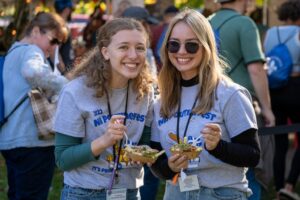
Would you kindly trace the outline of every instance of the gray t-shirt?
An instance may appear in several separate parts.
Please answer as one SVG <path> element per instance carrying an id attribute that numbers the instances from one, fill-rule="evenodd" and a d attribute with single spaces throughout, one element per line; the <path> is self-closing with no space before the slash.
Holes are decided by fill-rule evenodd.
<path id="1" fill-rule="evenodd" d="M 85 77 L 79 77 L 66 85 L 61 93 L 55 118 L 54 129 L 56 132 L 75 137 L 82 138 L 83 143 L 90 142 L 103 135 L 106 130 L 110 118 L 109 115 L 106 95 L 100 98 L 94 98 L 94 90 L 86 86 Z M 112 147 L 105 150 L 99 157 L 97 161 L 90 162 L 72 170 L 64 172 L 64 183 L 74 187 L 78 187 L 92 189 L 99 189 L 108 188 L 112 172 L 113 161 L 110 160 L 113 156 L 113 149 Z M 151 126 L 152 117 L 153 93 L 145 96 L 139 102 L 135 99 L 137 94 L 133 91 L 131 86 L 129 86 L 129 92 L 127 112 L 127 119 L 126 126 L 130 144 L 137 144 L 141 137 L 145 125 Z M 142 166 L 132 166 L 125 162 L 119 163 L 119 181 L 113 188 L 128 188 L 130 189 L 137 188 L 143 185 L 143 171 Z M 124 114 L 127 88 L 121 89 L 114 89 L 109 96 L 112 114 Z"/>
<path id="2" fill-rule="evenodd" d="M 204 114 L 194 114 L 191 118 L 186 134 L 188 143 L 194 143 L 194 145 L 202 147 L 203 149 L 199 157 L 190 161 L 188 169 L 186 170 L 187 174 L 197 174 L 200 185 L 210 188 L 225 187 L 231 187 L 236 188 L 242 191 L 249 192 L 248 185 L 245 175 L 247 168 L 237 167 L 231 165 L 223 162 L 207 152 L 203 147 L 204 143 L 203 138 L 199 137 L 204 126 L 209 123 L 216 123 L 222 128 L 222 140 L 230 142 L 232 138 L 238 135 L 242 132 L 248 129 L 253 128 L 257 129 L 255 114 L 251 102 L 251 97 L 248 91 L 244 88 L 234 83 L 225 84 L 222 80 L 217 87 L 216 97 L 214 105 L 210 111 Z M 167 155 L 170 156 L 170 147 L 177 142 L 168 137 L 170 132 L 176 134 L 177 120 L 176 113 L 167 119 L 162 118 L 159 113 L 160 105 L 159 101 L 154 104 L 154 118 L 152 126 L 152 131 L 151 141 L 160 142 L 162 146 L 166 151 Z M 188 87 L 182 87 L 180 116 L 179 135 L 182 140 L 184 132 L 190 112 L 199 89 L 199 85 Z"/>

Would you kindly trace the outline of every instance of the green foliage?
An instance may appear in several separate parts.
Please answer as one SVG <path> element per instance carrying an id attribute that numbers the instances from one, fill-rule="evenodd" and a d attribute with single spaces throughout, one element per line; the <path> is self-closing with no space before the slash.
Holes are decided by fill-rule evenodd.
<path id="1" fill-rule="evenodd" d="M 11 22 L 6 28 L 4 34 L 4 38 L 3 36 L 0 40 L 1 46 L 3 46 L 5 51 L 6 50 L 10 47 L 12 43 L 20 38 L 25 27 L 29 20 L 30 14 L 30 9 L 29 4 L 25 2 L 27 1 L 21 0 L 16 0 L 18 1 L 14 1 L 15 12 L 13 16 L 13 18 Z"/>
<path id="2" fill-rule="evenodd" d="M 186 7 L 198 9 L 202 7 L 203 7 L 204 3 L 204 0 L 189 0 L 187 1 L 185 2 L 187 3 L 183 3 L 179 5 L 179 8 L 183 8 Z"/>

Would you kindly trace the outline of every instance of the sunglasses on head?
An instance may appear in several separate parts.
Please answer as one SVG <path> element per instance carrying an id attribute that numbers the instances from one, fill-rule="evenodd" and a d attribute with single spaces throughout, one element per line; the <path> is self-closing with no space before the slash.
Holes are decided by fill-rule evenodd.
<path id="1" fill-rule="evenodd" d="M 198 50 L 200 46 L 199 43 L 190 41 L 186 42 L 184 44 L 185 49 L 187 53 L 193 54 L 197 53 Z M 181 44 L 180 42 L 173 40 L 171 40 L 167 42 L 167 48 L 170 53 L 176 53 L 180 50 Z"/>

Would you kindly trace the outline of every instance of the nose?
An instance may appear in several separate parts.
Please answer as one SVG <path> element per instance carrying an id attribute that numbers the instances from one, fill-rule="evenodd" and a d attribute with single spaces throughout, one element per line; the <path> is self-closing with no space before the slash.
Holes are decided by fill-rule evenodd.
<path id="1" fill-rule="evenodd" d="M 178 53 L 184 54 L 187 53 L 185 48 L 185 44 L 181 43 L 180 46 Z"/>
<path id="2" fill-rule="evenodd" d="M 128 53 L 127 51 L 127 56 L 130 58 L 135 59 L 133 58 L 137 58 L 137 53 L 135 48 L 129 48 Z"/>

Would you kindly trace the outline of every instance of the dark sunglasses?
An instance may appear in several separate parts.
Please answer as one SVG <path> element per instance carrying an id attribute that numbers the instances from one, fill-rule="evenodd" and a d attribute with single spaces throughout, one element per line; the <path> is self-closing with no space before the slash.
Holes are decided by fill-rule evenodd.
<path id="1" fill-rule="evenodd" d="M 49 41 L 51 45 L 59 45 L 63 43 L 56 38 L 54 38 Z"/>
<path id="2" fill-rule="evenodd" d="M 42 29 L 39 30 L 44 34 L 46 34 L 47 38 L 48 37 L 50 45 L 59 45 L 63 43 L 56 38 L 53 38 L 46 33 L 48 32 Z"/>
<path id="3" fill-rule="evenodd" d="M 197 53 L 198 50 L 200 46 L 197 42 L 196 42 L 189 41 L 184 43 L 185 49 L 187 53 L 193 54 Z M 182 44 L 177 41 L 172 40 L 167 42 L 167 48 L 170 53 L 177 53 L 180 49 L 181 45 Z"/>

